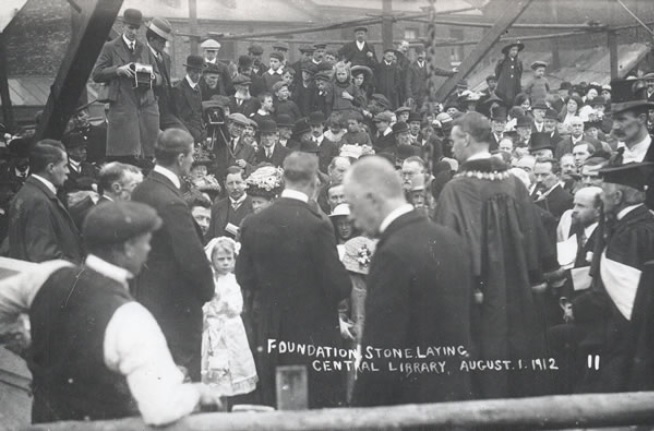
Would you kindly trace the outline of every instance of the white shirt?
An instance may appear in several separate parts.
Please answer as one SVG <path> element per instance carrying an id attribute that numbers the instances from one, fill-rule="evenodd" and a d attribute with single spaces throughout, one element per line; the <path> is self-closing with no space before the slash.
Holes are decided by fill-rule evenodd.
<path id="1" fill-rule="evenodd" d="M 129 40 L 123 33 L 122 37 L 125 43 L 127 44 L 128 48 L 134 50 L 135 48 L 135 43 L 137 42 Z"/>
<path id="2" fill-rule="evenodd" d="M 383 131 L 382 136 L 386 136 L 392 133 L 392 128 L 390 127 Z"/>
<path id="3" fill-rule="evenodd" d="M 535 127 L 538 132 L 542 132 L 543 130 L 544 123 L 543 122 L 537 123 L 539 122 L 534 122 Z"/>
<path id="4" fill-rule="evenodd" d="M 491 157 L 491 155 L 489 152 L 483 151 L 475 154 L 474 154 L 467 159 L 466 162 L 468 161 L 472 161 L 477 160 L 487 159 Z"/>
<path id="5" fill-rule="evenodd" d="M 268 148 L 264 146 L 263 145 L 264 153 L 268 159 L 269 158 L 272 157 L 275 147 L 276 144 L 274 144 Z"/>
<path id="6" fill-rule="evenodd" d="M 181 183 L 179 177 L 174 173 L 170 170 L 166 168 L 156 164 L 153 170 L 159 173 L 167 178 L 179 189 L 181 188 Z"/>
<path id="7" fill-rule="evenodd" d="M 147 41 L 147 45 L 151 51 L 155 58 L 160 59 L 160 55 Z"/>
<path id="8" fill-rule="evenodd" d="M 634 162 L 642 162 L 644 159 L 649 148 L 651 144 L 651 137 L 648 133 L 645 138 L 631 147 L 632 148 L 628 148 L 624 142 L 619 142 L 617 145 L 618 148 L 624 147 L 623 160 L 623 164 Z"/>
<path id="9" fill-rule="evenodd" d="M 584 140 L 584 136 L 583 134 L 576 138 L 572 135 L 571 136 L 571 141 L 574 147 L 577 143 L 578 143 Z"/>
<path id="10" fill-rule="evenodd" d="M 398 218 L 410 212 L 415 208 L 410 204 L 407 203 L 400 206 L 387 215 L 382 222 L 379 227 L 379 233 L 381 234 L 387 229 L 390 224 Z"/>
<path id="11" fill-rule="evenodd" d="M 279 74 L 277 75 L 282 75 L 283 73 L 281 68 L 280 68 L 276 71 L 271 68 L 268 71 L 269 74 L 272 75 Z"/>
<path id="12" fill-rule="evenodd" d="M 31 174 L 32 177 L 38 180 L 44 184 L 52 193 L 56 195 L 57 191 L 56 188 L 53 183 L 46 179 L 36 174 Z"/>
<path id="13" fill-rule="evenodd" d="M 81 169 L 81 163 L 76 161 L 72 159 L 69 159 L 69 164 L 75 171 L 79 173 Z"/>
<path id="14" fill-rule="evenodd" d="M 617 220 L 621 220 L 622 219 L 631 212 L 644 204 L 638 204 L 634 205 L 628 206 L 622 209 L 616 216 Z"/>
<path id="15" fill-rule="evenodd" d="M 362 42 L 356 41 L 355 42 L 357 47 L 359 51 L 362 51 L 364 49 L 365 45 L 365 41 L 360 41 Z"/>
<path id="16" fill-rule="evenodd" d="M 594 231 L 598 226 L 598 222 L 596 222 L 592 224 L 584 229 L 584 231 L 586 239 L 590 238 Z"/>
<path id="17" fill-rule="evenodd" d="M 229 197 L 230 203 L 235 210 L 239 208 L 245 200 L 247 198 L 247 194 L 245 193 L 237 200 L 235 200 L 230 197 L 230 199 Z"/>
<path id="18" fill-rule="evenodd" d="M 200 83 L 194 82 L 192 81 L 188 74 L 185 77 L 188 83 L 193 90 L 195 90 L 197 85 Z"/>
<path id="19" fill-rule="evenodd" d="M 199 402 L 200 394 L 194 385 L 183 383 L 183 375 L 174 363 L 163 334 L 155 319 L 149 311 L 136 301 L 132 301 L 117 308 L 107 325 L 104 336 L 103 345 L 105 365 L 111 370 L 125 376 L 131 393 L 145 422 L 151 425 L 162 425 L 176 420 L 191 413 Z M 90 254 L 84 264 L 89 268 L 120 283 L 127 289 L 127 283 L 132 274 L 128 271 Z"/>
<path id="20" fill-rule="evenodd" d="M 324 139 L 324 135 L 320 135 L 319 137 L 313 137 L 314 142 L 316 143 L 319 148 Z"/>
<path id="21" fill-rule="evenodd" d="M 309 198 L 305 193 L 296 190 L 286 189 L 282 191 L 281 196 L 282 198 L 286 198 L 293 199 L 301 201 L 308 204 Z"/>

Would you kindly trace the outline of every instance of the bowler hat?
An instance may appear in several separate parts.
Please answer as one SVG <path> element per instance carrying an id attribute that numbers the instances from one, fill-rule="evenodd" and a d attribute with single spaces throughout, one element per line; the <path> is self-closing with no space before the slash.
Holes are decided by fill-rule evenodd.
<path id="1" fill-rule="evenodd" d="M 264 51 L 262 46 L 258 44 L 253 44 L 248 48 L 248 52 L 252 55 L 262 55 Z"/>
<path id="2" fill-rule="evenodd" d="M 403 122 L 398 122 L 393 125 L 392 130 L 394 134 L 407 133 L 409 132 L 409 129 L 407 123 Z"/>
<path id="3" fill-rule="evenodd" d="M 129 25 L 140 26 L 142 25 L 143 17 L 141 11 L 131 8 L 125 10 L 123 14 L 123 22 Z"/>
<path id="4" fill-rule="evenodd" d="M 253 63 L 252 58 L 249 56 L 245 55 L 241 55 L 238 59 L 238 68 L 241 69 L 247 69 L 251 67 Z"/>
<path id="5" fill-rule="evenodd" d="M 554 146 L 551 140 L 551 134 L 547 132 L 535 132 L 531 134 L 529 149 L 530 152 L 534 152 L 542 150 L 547 149 L 554 151 Z"/>
<path id="6" fill-rule="evenodd" d="M 270 119 L 264 119 L 259 122 L 259 131 L 261 134 L 266 133 L 276 133 L 277 131 L 277 124 L 274 120 Z"/>
<path id="7" fill-rule="evenodd" d="M 517 117 L 516 127 L 526 127 L 530 128 L 533 124 L 533 120 L 529 117 L 525 115 L 518 118 Z"/>
<path id="8" fill-rule="evenodd" d="M 559 90 L 568 90 L 572 89 L 572 85 L 570 82 L 566 81 L 562 81 L 559 87 Z"/>
<path id="9" fill-rule="evenodd" d="M 297 120 L 293 126 L 292 133 L 292 134 L 297 136 L 309 132 L 311 132 L 311 127 L 306 118 L 302 118 L 298 120 Z"/>
<path id="10" fill-rule="evenodd" d="M 615 80 L 611 82 L 612 93 L 611 91 L 611 109 L 614 114 L 626 110 L 641 107 L 646 107 L 650 109 L 654 109 L 654 103 L 648 101 L 647 88 L 646 82 L 642 80 Z"/>
<path id="11" fill-rule="evenodd" d="M 545 112 L 544 119 L 555 120 L 559 121 L 558 120 L 558 112 L 555 110 L 550 108 Z"/>
<path id="12" fill-rule="evenodd" d="M 206 74 L 219 74 L 222 72 L 221 71 L 217 64 L 213 63 L 206 63 L 204 66 L 203 73 Z"/>
<path id="13" fill-rule="evenodd" d="M 532 107 L 532 110 L 537 109 L 545 110 L 549 109 L 549 107 L 544 99 L 538 99 L 540 100 L 536 101 Z"/>
<path id="14" fill-rule="evenodd" d="M 189 55 L 186 62 L 184 66 L 191 69 L 195 69 L 202 70 L 204 67 L 204 58 L 198 55 Z"/>
<path id="15" fill-rule="evenodd" d="M 313 126 L 324 124 L 326 120 L 324 113 L 320 111 L 315 111 L 311 113 L 310 114 L 308 120 L 309 124 Z"/>
<path id="16" fill-rule="evenodd" d="M 602 121 L 600 120 L 598 121 L 588 121 L 584 122 L 584 130 L 588 130 L 592 128 L 597 128 L 595 129 L 601 130 L 602 125 Z"/>
<path id="17" fill-rule="evenodd" d="M 172 32 L 172 27 L 166 18 L 155 17 L 148 23 L 147 28 L 162 38 L 167 40 L 171 40 L 173 31 Z"/>
<path id="18" fill-rule="evenodd" d="M 86 246 L 109 246 L 122 243 L 139 236 L 160 229 L 162 221 L 153 207 L 140 203 L 131 201 L 109 202 L 102 203 L 91 209 L 85 219 L 83 226 L 83 236 Z"/>
<path id="19" fill-rule="evenodd" d="M 292 120 L 290 116 L 285 114 L 280 114 L 278 115 L 277 116 L 277 126 L 279 127 L 292 128 L 293 126 Z"/>
<path id="20" fill-rule="evenodd" d="M 86 146 L 88 138 L 81 133 L 77 132 L 71 132 L 65 134 L 62 138 L 62 142 L 67 149 L 71 149 L 83 146 Z"/>
<path id="21" fill-rule="evenodd" d="M 422 117 L 417 112 L 413 111 L 411 111 L 408 118 L 407 123 L 418 122 L 422 122 Z"/>
<path id="22" fill-rule="evenodd" d="M 221 48 L 221 44 L 217 41 L 213 39 L 207 39 L 207 40 L 203 42 L 200 46 L 203 50 L 217 50 Z"/>
<path id="23" fill-rule="evenodd" d="M 602 96 L 598 96 L 588 101 L 588 103 L 591 107 L 604 106 L 605 106 L 607 102 L 605 98 Z"/>
<path id="24" fill-rule="evenodd" d="M 510 43 L 502 48 L 501 52 L 506 55 L 508 54 L 509 50 L 513 47 L 517 47 L 519 52 L 523 50 L 525 46 L 524 45 L 524 44 L 518 41 L 517 41 Z"/>

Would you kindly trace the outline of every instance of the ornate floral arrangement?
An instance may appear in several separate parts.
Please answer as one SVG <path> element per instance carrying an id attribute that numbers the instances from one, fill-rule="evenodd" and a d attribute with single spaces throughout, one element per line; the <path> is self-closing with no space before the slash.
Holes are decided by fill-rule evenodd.
<path id="1" fill-rule="evenodd" d="M 466 171 L 458 173 L 453 177 L 455 178 L 463 177 L 470 178 L 476 178 L 480 180 L 500 181 L 509 178 L 511 174 L 507 171 L 495 171 L 491 172 L 475 171 Z"/>
<path id="2" fill-rule="evenodd" d="M 368 248 L 366 244 L 364 244 L 358 249 L 357 254 L 357 261 L 361 267 L 366 268 L 370 265 L 372 254 L 371 250 Z"/>
<path id="3" fill-rule="evenodd" d="M 277 192 L 282 188 L 283 184 L 282 178 L 283 172 L 281 169 L 270 166 L 266 166 L 260 168 L 255 171 L 246 179 L 246 183 L 249 190 L 256 189 L 267 192 Z"/>

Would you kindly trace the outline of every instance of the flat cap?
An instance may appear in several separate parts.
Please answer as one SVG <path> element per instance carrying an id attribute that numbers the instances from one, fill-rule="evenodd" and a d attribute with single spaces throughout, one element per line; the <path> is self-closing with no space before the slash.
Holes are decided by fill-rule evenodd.
<path id="1" fill-rule="evenodd" d="M 314 50 L 317 49 L 326 49 L 326 44 L 324 43 L 317 43 L 315 44 L 314 45 Z"/>
<path id="2" fill-rule="evenodd" d="M 331 79 L 331 75 L 329 72 L 325 71 L 320 71 L 322 72 L 319 72 L 314 75 L 314 80 L 319 81 L 319 80 L 326 81 L 330 81 Z"/>
<path id="3" fill-rule="evenodd" d="M 127 202 L 108 202 L 99 204 L 90 211 L 83 223 L 83 237 L 86 245 L 97 246 L 119 244 L 160 228 L 163 222 L 152 207 L 138 202 L 129 201 Z"/>
<path id="4" fill-rule="evenodd" d="M 284 60 L 284 56 L 282 53 L 278 52 L 272 52 L 269 56 L 270 59 L 276 59 L 280 61 L 280 62 Z"/>
<path id="5" fill-rule="evenodd" d="M 228 116 L 228 120 L 239 124 L 245 125 L 249 125 L 249 121 L 247 117 L 244 115 L 240 113 L 233 113 Z"/>
<path id="6" fill-rule="evenodd" d="M 322 111 L 315 111 L 309 114 L 308 121 L 310 125 L 319 125 L 324 124 L 326 120 L 325 115 Z"/>
<path id="7" fill-rule="evenodd" d="M 393 125 L 392 130 L 394 134 L 407 133 L 409 132 L 409 129 L 407 123 L 403 122 L 398 122 Z"/>
<path id="8" fill-rule="evenodd" d="M 286 52 L 289 50 L 289 46 L 287 43 L 283 42 L 278 42 L 274 44 L 273 45 L 273 49 L 275 49 Z"/>
<path id="9" fill-rule="evenodd" d="M 248 48 L 248 52 L 252 55 L 262 55 L 264 51 L 263 47 L 261 45 L 257 44 L 253 44 Z"/>
<path id="10" fill-rule="evenodd" d="M 315 49 L 313 46 L 309 45 L 303 45 L 299 47 L 299 51 L 303 53 L 311 53 L 315 51 Z"/>
<path id="11" fill-rule="evenodd" d="M 385 111 L 379 113 L 374 116 L 373 121 L 374 122 L 392 122 L 393 118 L 391 113 Z"/>
<path id="12" fill-rule="evenodd" d="M 251 79 L 243 74 L 240 74 L 231 81 L 235 85 L 251 85 L 252 83 Z"/>
<path id="13" fill-rule="evenodd" d="M 213 39 L 207 39 L 207 40 L 203 42 L 200 46 L 202 49 L 207 50 L 217 50 L 221 48 L 221 44 L 217 41 Z"/>
<path id="14" fill-rule="evenodd" d="M 284 81 L 280 81 L 273 84 L 272 89 L 273 93 L 277 93 L 278 91 L 284 87 L 288 87 L 288 83 L 287 83 Z"/>

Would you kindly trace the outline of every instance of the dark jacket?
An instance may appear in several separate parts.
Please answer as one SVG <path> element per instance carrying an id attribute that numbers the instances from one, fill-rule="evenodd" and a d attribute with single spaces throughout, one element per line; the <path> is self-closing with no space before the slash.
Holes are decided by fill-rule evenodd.
<path id="1" fill-rule="evenodd" d="M 572 208 L 574 198 L 572 194 L 564 190 L 561 185 L 557 185 L 551 192 L 544 197 L 536 201 L 536 204 L 542 208 L 550 212 L 558 221 L 565 211 Z"/>
<path id="2" fill-rule="evenodd" d="M 200 378 L 200 364 L 202 329 L 202 305 L 213 297 L 214 291 L 213 275 L 204 252 L 201 235 L 188 207 L 180 192 L 170 180 L 154 170 L 133 192 L 132 200 L 149 205 L 155 209 L 163 221 L 163 226 L 153 234 L 151 245 L 152 249 L 143 270 L 134 281 L 132 289 L 135 298 L 145 306 L 155 317 L 165 336 L 175 362 L 187 368 L 192 379 L 197 382 Z"/>
<path id="3" fill-rule="evenodd" d="M 284 161 L 287 156 L 291 151 L 282 145 L 276 142 L 271 158 L 266 157 L 265 147 L 261 146 L 258 148 L 255 157 L 254 164 L 255 166 L 261 163 L 270 163 L 277 167 L 282 167 Z"/>
<path id="4" fill-rule="evenodd" d="M 414 210 L 392 222 L 381 236 L 375 252 L 367 279 L 366 318 L 362 342 L 365 362 L 366 347 L 416 350 L 420 348 L 424 353 L 426 346 L 462 346 L 470 352 L 470 314 L 472 281 L 469 258 L 460 237 L 449 229 L 433 224 Z M 361 372 L 355 384 L 353 405 L 369 406 L 440 402 L 471 398 L 470 375 L 459 371 L 459 361 L 464 357 L 433 358 L 425 360 L 415 359 L 407 362 L 426 362 L 445 359 L 447 374 L 427 373 L 412 378 L 401 372 L 388 370 L 388 362 L 400 363 L 408 360 L 391 360 L 382 357 L 371 361 L 378 363 L 379 372 Z"/>
<path id="5" fill-rule="evenodd" d="M 184 124 L 193 137 L 195 143 L 202 142 L 205 135 L 205 128 L 202 120 L 203 116 L 202 101 L 202 92 L 199 83 L 193 90 L 185 77 L 174 87 L 174 100 L 179 118 Z"/>
<path id="6" fill-rule="evenodd" d="M 156 97 L 157 95 L 160 118 L 159 122 L 161 131 L 170 128 L 180 128 L 186 131 L 186 128 L 177 116 L 177 110 L 173 100 L 173 88 L 171 78 L 171 56 L 164 52 L 159 52 L 159 58 L 155 57 L 156 62 L 162 77 L 162 84 L 154 89 Z"/>
<path id="7" fill-rule="evenodd" d="M 268 352 L 268 343 L 270 339 L 303 345 L 340 347 L 342 343 L 339 331 L 338 302 L 349 296 L 351 287 L 349 277 L 338 257 L 333 225 L 308 204 L 294 199 L 280 198 L 269 207 L 244 219 L 241 230 L 241 250 L 236 265 L 236 278 L 245 294 L 253 297 L 251 312 L 254 335 L 253 344 L 264 404 L 275 406 L 275 366 L 288 365 L 304 365 L 308 368 L 309 408 L 317 408 L 341 405 L 345 396 L 343 374 L 336 371 L 317 371 L 310 365 L 315 358 L 305 354 L 280 354 L 276 351 Z"/>
<path id="8" fill-rule="evenodd" d="M 83 253 L 79 232 L 63 203 L 40 181 L 33 177 L 29 177 L 12 201 L 9 212 L 10 219 L 8 237 L 9 257 L 37 263 L 55 259 L 64 259 L 76 263 L 82 263 Z"/>
<path id="9" fill-rule="evenodd" d="M 377 62 L 376 54 L 374 49 L 368 42 L 364 42 L 363 50 L 359 50 L 357 46 L 356 41 L 352 41 L 345 44 L 339 49 L 338 54 L 340 59 L 346 62 L 351 62 L 351 65 L 364 65 L 372 68 Z M 372 57 L 368 57 L 368 52 L 372 52 Z"/>
<path id="10" fill-rule="evenodd" d="M 235 213 L 232 207 L 230 199 L 227 197 L 215 203 L 211 209 L 211 220 L 210 225 L 206 234 L 206 238 L 209 239 L 216 237 L 225 236 L 233 237 L 233 235 L 225 231 L 225 228 L 231 219 L 233 224 L 238 227 L 239 227 L 246 216 L 253 213 L 252 202 L 251 197 L 247 196 L 245 200 Z"/>

